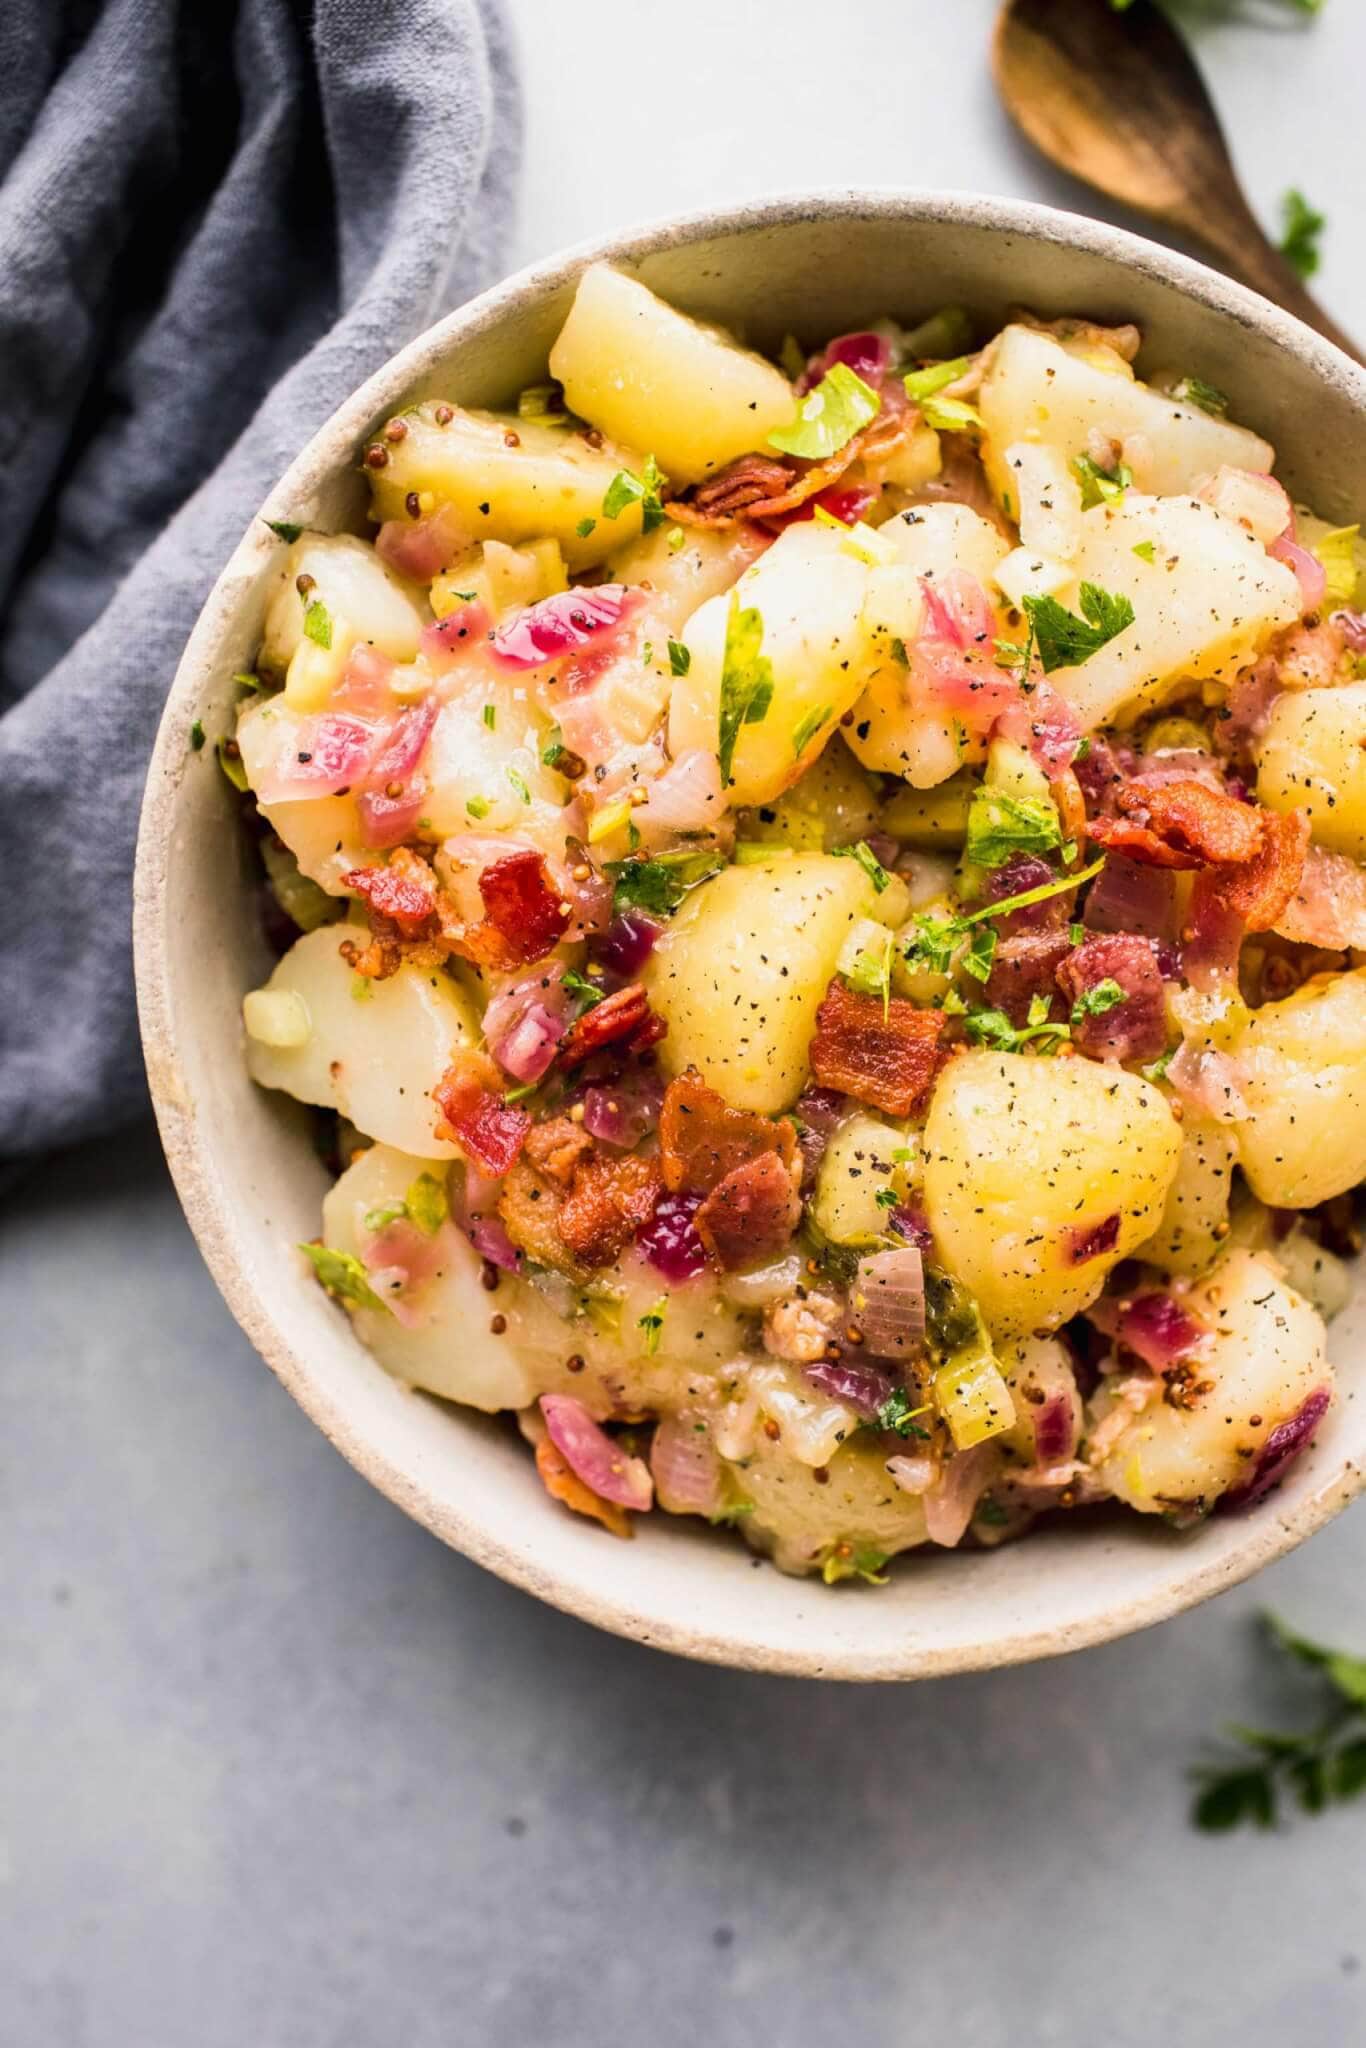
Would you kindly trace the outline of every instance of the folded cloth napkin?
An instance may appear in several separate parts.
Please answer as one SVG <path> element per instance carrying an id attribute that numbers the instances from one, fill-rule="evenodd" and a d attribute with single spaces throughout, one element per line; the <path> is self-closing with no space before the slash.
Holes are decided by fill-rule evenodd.
<path id="1" fill-rule="evenodd" d="M 131 974 L 131 872 L 139 802 L 161 705 L 198 609 L 257 506 L 306 438 L 391 352 L 494 275 L 501 261 L 519 149 L 519 109 L 502 0 L 2 0 L 0 18 L 0 870 L 7 898 L 6 991 L 0 1006 L 0 1164 L 125 1123 L 145 1102 Z"/>

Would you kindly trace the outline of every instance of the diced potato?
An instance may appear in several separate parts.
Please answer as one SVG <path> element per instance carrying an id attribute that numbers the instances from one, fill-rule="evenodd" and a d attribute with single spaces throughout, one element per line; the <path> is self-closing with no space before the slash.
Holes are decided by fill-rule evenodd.
<path id="1" fill-rule="evenodd" d="M 403 516 L 408 493 L 430 494 L 433 511 L 449 506 L 472 541 L 495 539 L 511 545 L 546 537 L 556 539 L 571 572 L 595 566 L 641 530 L 641 506 L 632 504 L 610 519 L 603 514 L 603 500 L 615 475 L 625 469 L 640 475 L 644 458 L 632 449 L 606 442 L 596 448 L 574 427 L 452 407 L 446 424 L 437 423 L 435 404 L 428 402 L 403 415 L 407 431 L 402 441 L 388 445 L 385 467 L 369 472 L 374 516 L 380 520 Z"/>
<path id="2" fill-rule="evenodd" d="M 825 851 L 865 839 L 878 825 L 879 803 L 876 788 L 838 736 L 778 801 L 743 814 L 736 824 L 740 840 L 789 846 L 801 850 Z"/>
<path id="3" fill-rule="evenodd" d="M 1072 565 L 1058 558 L 1034 552 L 1020 546 L 1005 557 L 995 575 L 996 586 L 1009 605 L 1021 611 L 1026 597 L 1058 596 L 1069 591 L 1076 575 Z"/>
<path id="4" fill-rule="evenodd" d="M 333 895 L 345 893 L 344 875 L 367 860 L 356 799 L 350 796 L 323 796 L 258 804 L 262 815 L 295 858 L 301 873 Z M 250 787 L 262 784 L 276 761 L 294 747 L 303 714 L 290 707 L 281 696 L 245 701 L 240 709 L 235 734 Z"/>
<path id="5" fill-rule="evenodd" d="M 1118 358 L 1104 369 L 1043 333 L 1015 324 L 1005 329 L 982 387 L 978 403 L 985 429 L 983 455 L 990 481 L 1004 504 L 1010 498 L 1012 481 L 1006 453 L 1016 443 L 1039 443 L 1056 450 L 1066 462 L 1086 452 L 1092 433 L 1117 441 L 1140 490 L 1162 495 L 1184 491 L 1223 464 L 1249 470 L 1270 471 L 1275 451 L 1254 433 L 1189 404 L 1176 401 L 1125 374 Z"/>
<path id="6" fill-rule="evenodd" d="M 1196 1377 L 1186 1396 L 1189 1405 L 1173 1406 L 1158 1395 L 1129 1422 L 1100 1468 L 1102 1480 L 1122 1501 L 1142 1513 L 1207 1510 L 1222 1493 L 1247 1482 L 1258 1452 L 1274 1430 L 1295 1416 L 1310 1395 L 1333 1382 L 1332 1369 L 1325 1358 L 1323 1323 L 1313 1308 L 1281 1282 L 1273 1262 L 1236 1248 L 1184 1300 L 1210 1331 L 1204 1347 L 1191 1361 Z M 1093 1405 L 1094 1420 L 1102 1423 L 1114 1399 L 1104 1391 Z"/>
<path id="7" fill-rule="evenodd" d="M 955 850 L 963 844 L 976 777 L 964 772 L 931 789 L 905 788 L 894 793 L 883 808 L 879 828 L 911 848 L 929 851 Z"/>
<path id="8" fill-rule="evenodd" d="M 948 1270 L 975 1295 L 992 1334 L 1006 1336 L 1054 1327 L 1095 1300 L 1111 1267 L 1151 1235 L 1177 1168 L 1181 1132 L 1159 1090 L 1125 1071 L 1078 1058 L 1064 1059 L 975 1050 L 950 1061 L 936 1085 L 924 1134 L 925 1196 L 930 1224 Z"/>
<path id="9" fill-rule="evenodd" d="M 697 527 L 677 527 L 667 522 L 633 541 L 613 557 L 608 566 L 613 580 L 649 588 L 651 609 L 673 636 L 681 639 L 688 620 L 707 599 L 729 590 L 767 544 L 754 527 L 743 522 L 733 529 L 715 531 Z"/>
<path id="10" fill-rule="evenodd" d="M 774 1114 L 791 1107 L 805 1082 L 816 1011 L 825 994 L 847 932 L 858 918 L 875 913 L 873 884 L 854 860 L 799 853 L 759 864 L 730 867 L 691 892 L 655 949 L 643 975 L 653 1005 L 670 1026 L 658 1049 L 661 1064 L 670 1075 L 692 1066 L 735 1107 Z"/>
<path id="11" fill-rule="evenodd" d="M 890 1208 L 909 1192 L 908 1176 L 918 1165 L 915 1139 L 871 1114 L 857 1113 L 834 1132 L 821 1159 L 812 1204 L 812 1220 L 825 1238 L 838 1245 L 865 1245 L 887 1234 Z"/>
<path id="12" fill-rule="evenodd" d="M 1065 454 L 1057 446 L 1023 441 L 1005 448 L 1003 461 L 1012 478 L 1010 510 L 1018 526 L 1022 547 L 1033 555 L 1051 556 L 1065 561 L 1075 554 L 1081 538 L 1082 496 L 1080 484 Z"/>
<path id="13" fill-rule="evenodd" d="M 385 981 L 362 981 L 340 956 L 345 928 L 327 925 L 300 938 L 276 966 L 265 987 L 271 994 L 291 993 L 304 1004 L 312 1029 L 301 1045 L 275 1046 L 247 1037 L 247 1068 L 262 1086 L 281 1089 L 304 1102 L 335 1109 L 367 1135 L 423 1158 L 453 1158 L 458 1148 L 434 1136 L 438 1114 L 430 1095 L 460 1048 L 479 1044 L 479 1021 L 469 996 L 443 971 L 405 965 Z"/>
<path id="14" fill-rule="evenodd" d="M 304 637 L 305 604 L 320 603 L 328 614 L 335 646 L 339 625 L 395 661 L 409 662 L 417 653 L 424 617 L 406 587 L 388 568 L 370 544 L 354 536 L 305 533 L 288 551 L 267 609 L 260 659 L 266 668 L 284 674 Z M 300 576 L 312 577 L 313 586 L 304 597 L 297 588 Z"/>
<path id="15" fill-rule="evenodd" d="M 941 474 L 942 466 L 942 446 L 939 434 L 922 420 L 915 423 L 909 435 L 894 447 L 890 454 L 881 461 L 856 465 L 857 471 L 875 481 L 910 492 L 918 491 Z"/>
<path id="16" fill-rule="evenodd" d="M 965 505 L 946 503 L 906 510 L 877 530 L 896 558 L 895 566 L 872 573 L 864 615 L 877 659 L 846 735 L 852 751 L 869 768 L 903 777 L 916 788 L 931 788 L 951 778 L 966 761 L 981 758 L 982 746 L 969 740 L 953 716 L 915 700 L 903 654 L 920 633 L 924 617 L 919 579 L 933 580 L 956 568 L 976 577 L 989 592 L 1010 545 L 994 527 Z"/>
<path id="17" fill-rule="evenodd" d="M 731 796 L 736 805 L 768 804 L 795 781 L 830 739 L 841 717 L 854 703 L 874 662 L 862 614 L 870 571 L 843 547 L 843 535 L 811 521 L 789 526 L 735 586 L 740 607 L 758 609 L 763 621 L 762 657 L 772 666 L 773 699 L 761 721 L 742 725 L 734 751 Z M 732 598 L 721 594 L 708 600 L 690 619 L 682 637 L 692 653 L 688 672 L 675 683 L 670 711 L 669 748 L 674 758 L 693 748 L 717 751 L 724 651 Z"/>
<path id="18" fill-rule="evenodd" d="M 468 1239 L 448 1221 L 437 1234 L 435 1270 L 405 1297 L 413 1319 L 411 1327 L 387 1310 L 354 1309 L 355 1328 L 366 1346 L 394 1377 L 440 1396 L 490 1412 L 527 1405 L 538 1391 L 533 1356 L 555 1337 L 563 1344 L 563 1323 L 544 1300 L 515 1276 L 501 1275 L 496 1304 L 508 1327 L 500 1337 L 490 1331 L 490 1298 L 483 1285 L 483 1259 Z M 399 1202 L 417 1177 L 432 1170 L 431 1159 L 378 1143 L 360 1153 L 323 1199 L 323 1238 L 329 1248 L 361 1258 L 372 1239 L 364 1219 L 374 1211 Z"/>
<path id="19" fill-rule="evenodd" d="M 425 768 L 430 789 L 423 805 L 433 836 L 510 831 L 549 850 L 563 848 L 564 779 L 540 759 L 546 732 L 531 714 L 519 688 L 505 684 L 475 687 L 443 704 L 430 738 Z M 485 709 L 492 703 L 495 723 L 489 725 Z"/>
<path id="20" fill-rule="evenodd" d="M 1035 1426 L 1036 1415 L 1047 1405 L 1063 1404 L 1071 1421 L 1073 1442 L 1079 1441 L 1082 1421 L 1082 1404 L 1071 1359 L 1062 1342 L 1053 1338 L 1029 1337 L 1001 1348 L 1000 1365 L 1014 1405 L 1016 1422 L 1001 1446 L 1023 1465 L 1030 1468 L 1040 1463 Z"/>
<path id="21" fill-rule="evenodd" d="M 1188 1112 L 1183 1122 L 1180 1158 L 1156 1234 L 1138 1249 L 1137 1256 L 1171 1274 L 1193 1277 L 1208 1270 L 1227 1235 L 1233 1168 L 1237 1160 L 1237 1144 L 1229 1125 L 1194 1117 Z"/>
<path id="22" fill-rule="evenodd" d="M 557 540 L 544 538 L 515 548 L 493 539 L 480 543 L 446 573 L 434 578 L 429 593 L 435 617 L 442 618 L 476 597 L 497 617 L 517 608 L 528 606 L 567 587 L 565 563 Z"/>
<path id="23" fill-rule="evenodd" d="M 769 361 L 741 347 L 721 329 L 695 321 L 662 301 L 635 279 L 607 265 L 595 263 L 582 276 L 571 311 L 550 353 L 550 372 L 563 386 L 569 408 L 615 439 L 653 453 L 661 469 L 676 485 L 697 481 L 744 453 L 765 448 L 767 434 L 791 422 L 796 404 L 791 384 Z"/>
<path id="24" fill-rule="evenodd" d="M 1260 751 L 1257 794 L 1261 802 L 1283 814 L 1299 807 L 1309 813 L 1314 840 L 1331 850 L 1366 861 L 1366 681 L 1330 688 L 1283 692 L 1275 701 Z"/>
<path id="25" fill-rule="evenodd" d="M 1315 976 L 1283 1001 L 1265 1004 L 1253 1013 L 1229 1049 L 1245 1073 L 1244 1094 L 1251 1114 L 1235 1127 L 1241 1168 L 1257 1197 L 1272 1207 L 1306 1208 L 1349 1190 L 1366 1176 L 1366 967 L 1345 974 Z"/>
<path id="26" fill-rule="evenodd" d="M 1237 525 L 1190 497 L 1144 498 L 1131 490 L 1119 505 L 1102 504 L 1083 515 L 1083 537 L 1075 562 L 1078 579 L 1131 599 L 1136 620 L 1079 666 L 1059 668 L 1050 680 L 1071 700 L 1087 730 L 1116 720 L 1126 725 L 1197 681 L 1229 681 L 1256 657 L 1274 631 L 1299 617 L 1301 600 L 1296 578 Z M 1152 561 L 1133 551 L 1152 544 Z"/>

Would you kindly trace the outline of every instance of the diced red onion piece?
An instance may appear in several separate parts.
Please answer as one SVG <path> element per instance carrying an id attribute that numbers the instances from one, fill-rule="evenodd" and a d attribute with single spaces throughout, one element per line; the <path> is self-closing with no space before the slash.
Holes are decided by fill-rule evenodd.
<path id="1" fill-rule="evenodd" d="M 839 1360 L 819 1360 L 803 1366 L 803 1373 L 808 1382 L 822 1392 L 844 1403 L 865 1419 L 872 1419 L 894 1391 L 894 1382 L 891 1376 L 874 1365 L 847 1356 Z"/>
<path id="2" fill-rule="evenodd" d="M 623 1150 L 632 1150 L 657 1123 L 663 1097 L 663 1083 L 651 1070 L 628 1071 L 618 1082 L 587 1088 L 583 1098 L 583 1128 L 587 1135 Z"/>
<path id="3" fill-rule="evenodd" d="M 650 1221 L 637 1233 L 636 1242 L 646 1260 L 667 1278 L 678 1283 L 703 1271 L 707 1262 L 705 1248 L 693 1225 L 693 1218 L 703 1198 L 697 1195 L 681 1193 L 662 1196 Z"/>
<path id="4" fill-rule="evenodd" d="M 444 506 L 429 516 L 413 520 L 406 517 L 382 523 L 374 544 L 382 560 L 399 575 L 416 582 L 429 583 L 471 545 L 471 538 L 460 525 L 451 507 Z"/>
<path id="5" fill-rule="evenodd" d="M 424 655 L 439 666 L 447 665 L 458 657 L 471 655 L 486 644 L 491 615 L 482 601 L 476 600 L 459 606 L 439 620 L 425 626 L 420 637 L 420 646 Z"/>
<path id="6" fill-rule="evenodd" d="M 923 1495 L 927 1535 L 930 1541 L 945 1547 L 957 1546 L 970 1524 L 978 1501 L 997 1470 L 997 1457 L 993 1445 L 986 1443 L 956 1453 L 944 1462 L 938 1481 Z"/>
<path id="7" fill-rule="evenodd" d="M 1078 1439 L 1079 1405 L 1064 1388 L 1046 1396 L 1044 1401 L 1031 1410 L 1034 1431 L 1036 1463 L 1046 1469 L 1069 1460 L 1075 1455 Z"/>
<path id="8" fill-rule="evenodd" d="M 906 1361 L 918 1355 L 922 1348 L 925 1328 L 925 1302 L 923 1260 L 919 1248 L 910 1244 L 904 1248 L 882 1252 L 860 1260 L 851 1297 L 851 1313 L 863 1335 L 865 1348 L 874 1357 Z"/>
<path id="9" fill-rule="evenodd" d="M 581 1401 L 568 1395 L 543 1394 L 538 1401 L 551 1439 L 577 1477 L 598 1496 L 630 1510 L 647 1511 L 653 1503 L 653 1484 L 648 1467 L 641 1459 L 628 1454 L 594 1421 Z"/>
<path id="10" fill-rule="evenodd" d="M 1306 613 L 1316 612 L 1322 604 L 1326 591 L 1326 571 L 1323 562 L 1293 539 L 1293 525 L 1267 549 L 1269 554 L 1289 567 L 1295 574 L 1300 586 L 1302 610 Z"/>
<path id="11" fill-rule="evenodd" d="M 621 584 L 606 584 L 591 588 L 576 588 L 556 593 L 501 620 L 488 638 L 492 658 L 503 668 L 515 670 L 538 668 L 577 652 L 615 630 L 639 595 Z"/>
<path id="12" fill-rule="evenodd" d="M 483 1257 L 502 1270 L 514 1272 L 519 1269 L 522 1255 L 509 1238 L 500 1218 L 495 1214 L 483 1214 L 473 1219 L 469 1231 L 470 1240 Z"/>
<path id="13" fill-rule="evenodd" d="M 830 342 L 825 349 L 809 359 L 807 366 L 795 388 L 800 396 L 816 386 L 836 363 L 842 363 L 876 390 L 880 387 L 890 366 L 891 355 L 890 346 L 885 337 L 870 331 L 860 331 L 843 335 Z"/>
<path id="14" fill-rule="evenodd" d="M 651 1443 L 649 1459 L 659 1505 L 670 1512 L 714 1516 L 723 1509 L 725 1492 L 722 1466 L 709 1429 L 688 1411 L 665 1414 L 656 1425 Z"/>
<path id="15" fill-rule="evenodd" d="M 1263 1444 L 1255 1462 L 1251 1477 L 1241 1486 L 1227 1492 L 1217 1504 L 1220 1512 L 1239 1512 L 1255 1506 L 1280 1479 L 1309 1445 L 1332 1400 L 1331 1388 L 1323 1387 L 1311 1393 L 1294 1416 L 1271 1431 Z"/>
<path id="16" fill-rule="evenodd" d="M 639 911 L 631 910 L 614 919 L 604 934 L 596 940 L 593 949 L 595 959 L 605 967 L 627 980 L 635 978 L 652 952 L 663 928 Z"/>
<path id="17" fill-rule="evenodd" d="M 1249 1112 L 1244 1090 L 1245 1074 L 1240 1065 L 1229 1055 L 1214 1048 L 1200 1047 L 1188 1041 L 1178 1049 L 1168 1067 L 1166 1077 L 1186 1105 L 1197 1114 L 1216 1122 L 1231 1123 L 1245 1119 Z"/>

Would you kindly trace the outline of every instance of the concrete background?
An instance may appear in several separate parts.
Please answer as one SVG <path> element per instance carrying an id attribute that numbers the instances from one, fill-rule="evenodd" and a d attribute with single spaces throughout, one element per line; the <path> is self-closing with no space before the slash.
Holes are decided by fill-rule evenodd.
<path id="1" fill-rule="evenodd" d="M 1338 2048 L 1366 2040 L 1366 1805 L 1268 1836 L 1200 1837 L 1187 1827 L 1185 1770 L 1220 1721 L 1296 1712 L 1295 1690 L 1256 1647 L 1251 1618 L 1263 1603 L 1347 1642 L 1366 1645 L 1366 1513 L 1353 1512 L 1255 1584 L 1161 1630 L 1059 1663 L 905 1689 L 846 1689 L 696 1668 L 599 1635 L 512 1592 L 439 1546 L 361 1483 L 294 1408 L 237 1332 L 201 1266 L 149 1132 L 59 1160 L 24 1184 L 0 1226 L 0 1338 L 8 1400 L 0 1442 L 0 2043 L 10 2048 L 552 2048 L 950 2044 Z M 998 117 L 984 71 L 990 0 L 694 0 L 690 8 L 624 0 L 521 0 L 530 146 L 518 258 L 672 207 L 812 182 L 933 183 L 1089 204 L 1032 160 Z M 1366 336 L 1356 96 L 1366 54 L 1366 14 L 1343 0 L 1303 27 L 1281 1 L 1199 10 L 1198 42 L 1254 199 L 1268 217 L 1290 182 L 1331 214 L 1321 285 L 1337 316 Z"/>

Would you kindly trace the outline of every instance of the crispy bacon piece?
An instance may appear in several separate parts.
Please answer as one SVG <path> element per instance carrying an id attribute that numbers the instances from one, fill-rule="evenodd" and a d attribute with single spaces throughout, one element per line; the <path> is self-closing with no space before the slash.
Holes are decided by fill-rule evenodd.
<path id="1" fill-rule="evenodd" d="M 602 1498 L 574 1473 L 561 1453 L 547 1435 L 538 1442 L 535 1452 L 536 1469 L 546 1490 L 552 1497 L 576 1512 L 596 1519 L 615 1536 L 629 1539 L 634 1535 L 629 1516 L 623 1508 Z"/>
<path id="2" fill-rule="evenodd" d="M 387 864 L 358 868 L 343 875 L 345 885 L 363 897 L 373 917 L 385 920 L 400 938 L 411 940 L 431 935 L 438 928 L 438 886 L 432 867 L 419 855 L 404 847 L 397 847 Z"/>
<path id="3" fill-rule="evenodd" d="M 922 1009 L 902 998 L 892 998 L 885 1010 L 877 996 L 859 994 L 837 979 L 832 981 L 817 1013 L 817 1032 L 810 1046 L 811 1069 L 820 1086 L 836 1089 L 895 1116 L 909 1116 L 928 1093 L 941 1059 L 941 1038 L 948 1020 L 942 1012 Z"/>
<path id="4" fill-rule="evenodd" d="M 1005 936 L 998 943 L 985 989 L 987 1003 L 1002 1010 L 1018 1029 L 1026 1024 L 1031 1001 L 1037 996 L 1055 997 L 1056 975 L 1072 947 L 1066 930 L 1025 930 Z"/>
<path id="5" fill-rule="evenodd" d="M 1081 1015 L 1072 1026 L 1072 1042 L 1081 1052 L 1095 1059 L 1124 1061 L 1157 1059 L 1167 1041 L 1165 991 L 1155 946 L 1145 937 L 1129 934 L 1103 934 L 1089 938 L 1066 956 L 1057 970 L 1057 982 L 1072 1005 L 1104 981 L 1114 981 L 1124 992 L 1124 1000 L 1101 1012 Z"/>
<path id="6" fill-rule="evenodd" d="M 706 1197 L 694 1216 L 694 1228 L 711 1255 L 728 1271 L 775 1256 L 784 1249 L 800 1221 L 801 1205 L 795 1172 L 774 1149 L 731 1170 Z"/>
<path id="7" fill-rule="evenodd" d="M 1092 818 L 1087 829 L 1097 844 L 1149 865 L 1194 870 L 1213 864 L 1230 865 L 1251 862 L 1262 849 L 1268 813 L 1188 776 L 1158 783 L 1141 777 L 1116 793 L 1117 818 Z"/>
<path id="8" fill-rule="evenodd" d="M 589 1269 L 609 1265 L 652 1216 L 662 1187 L 658 1160 L 652 1156 L 630 1155 L 614 1158 L 594 1154 L 577 1165 L 569 1192 L 560 1206 L 557 1222 L 560 1238 L 576 1261 Z"/>
<path id="9" fill-rule="evenodd" d="M 525 1110 L 508 1106 L 497 1092 L 483 1084 L 476 1064 L 468 1060 L 452 1065 L 432 1092 L 440 1114 L 436 1127 L 437 1138 L 457 1144 L 468 1159 L 490 1178 L 498 1178 L 507 1172 L 517 1158 L 533 1121 Z"/>
<path id="10" fill-rule="evenodd" d="M 772 520 L 796 509 L 840 479 L 856 461 L 885 462 L 914 428 L 917 415 L 909 408 L 886 400 L 901 388 L 894 383 L 885 389 L 883 409 L 868 425 L 825 460 L 808 464 L 795 457 L 782 461 L 759 454 L 747 454 L 663 508 L 668 516 L 683 523 L 710 528 L 727 528 L 743 520 Z"/>
<path id="11" fill-rule="evenodd" d="M 668 1086 L 661 1111 L 659 1129 L 664 1185 L 672 1194 L 684 1191 L 706 1195 L 736 1169 L 769 1152 L 776 1151 L 783 1165 L 790 1168 L 797 1156 L 796 1128 L 786 1117 L 775 1122 L 765 1116 L 734 1109 L 691 1068 Z"/>
<path id="12" fill-rule="evenodd" d="M 523 849 L 492 862 L 479 876 L 479 888 L 488 921 L 516 965 L 529 964 L 550 952 L 564 934 L 570 920 L 570 910 L 550 880 L 543 857 L 533 849 Z"/>
<path id="13" fill-rule="evenodd" d="M 506 1174 L 497 1201 L 497 1213 L 511 1242 L 537 1264 L 567 1274 L 570 1278 L 586 1279 L 586 1270 L 580 1267 L 559 1236 L 558 1219 L 564 1192 L 553 1180 L 530 1165 L 525 1158 L 519 1158 Z"/>
<path id="14" fill-rule="evenodd" d="M 693 524 L 729 525 L 754 505 L 784 493 L 790 486 L 794 471 L 792 465 L 778 458 L 752 453 L 740 457 L 713 476 L 698 484 L 687 499 L 672 503 L 664 509 Z"/>
<path id="15" fill-rule="evenodd" d="M 561 1115 L 533 1125 L 527 1135 L 524 1147 L 525 1157 L 536 1170 L 566 1189 L 572 1183 L 577 1166 L 593 1149 L 593 1141 L 581 1125 Z"/>
<path id="16" fill-rule="evenodd" d="M 1245 862 L 1211 868 L 1198 878 L 1195 887 L 1197 895 L 1203 890 L 1211 891 L 1225 910 L 1237 916 L 1249 932 L 1272 929 L 1282 917 L 1298 890 L 1309 848 L 1310 824 L 1307 813 L 1297 811 L 1284 815 L 1263 810 L 1264 836 L 1258 852 Z"/>
<path id="17" fill-rule="evenodd" d="M 635 982 L 605 998 L 577 1018 L 561 1041 L 559 1059 L 562 1066 L 574 1068 L 606 1046 L 626 1040 L 631 1051 L 643 1050 L 663 1036 L 667 1027 L 650 1009 L 644 987 Z"/>

